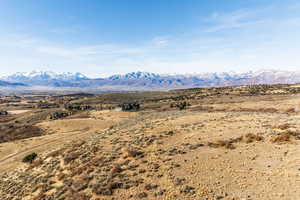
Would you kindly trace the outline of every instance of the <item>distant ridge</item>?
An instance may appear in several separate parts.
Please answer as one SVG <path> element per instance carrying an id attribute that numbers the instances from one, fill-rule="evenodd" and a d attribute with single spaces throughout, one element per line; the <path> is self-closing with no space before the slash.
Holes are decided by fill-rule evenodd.
<path id="1" fill-rule="evenodd" d="M 121 88 L 132 88 L 144 90 L 187 88 L 196 87 L 211 87 L 232 86 L 254 84 L 289 84 L 300 83 L 300 71 L 290 71 L 268 70 L 261 70 L 255 72 L 237 73 L 233 72 L 213 73 L 189 74 L 180 74 L 174 75 L 162 74 L 158 74 L 147 72 L 133 72 L 125 74 L 120 74 L 107 77 L 95 78 L 90 78 L 79 72 L 75 73 L 57 73 L 49 71 L 37 71 L 21 73 L 22 72 L 0 77 L 0 86 L 29 86 L 27 87 L 39 86 L 59 88 L 65 87 L 88 88 L 112 88 L 116 89 Z"/>
<path id="2" fill-rule="evenodd" d="M 3 87 L 11 87 L 22 86 L 26 86 L 26 85 L 22 83 L 17 83 L 13 82 L 1 81 L 0 79 L 0 86 Z"/>

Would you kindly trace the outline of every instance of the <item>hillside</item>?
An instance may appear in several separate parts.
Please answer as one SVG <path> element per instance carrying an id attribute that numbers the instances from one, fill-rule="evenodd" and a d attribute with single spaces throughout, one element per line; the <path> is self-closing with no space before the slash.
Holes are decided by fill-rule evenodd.
<path id="1" fill-rule="evenodd" d="M 247 199 L 297 199 L 299 195 L 299 153 L 300 122 L 299 113 L 300 89 L 299 85 L 260 85 L 253 86 L 193 89 L 164 92 L 119 93 L 100 95 L 83 94 L 52 96 L 43 95 L 21 96 L 19 103 L 0 104 L 0 108 L 8 108 L 8 116 L 0 116 L 2 125 L 17 120 L 20 127 L 29 123 L 43 131 L 33 137 L 29 135 L 27 139 L 14 139 L 0 144 L 0 194 L 2 199 L 35 199 L 97 200 L 102 199 L 191 199 L 234 199 L 238 200 Z M 120 104 L 134 101 L 142 102 L 140 111 L 135 112 L 117 111 Z M 30 163 L 21 162 L 25 156 L 37 153 L 37 157 Z M 58 114 L 69 112 L 64 105 L 82 106 L 67 115 Z M 1 101 L 10 101 L 16 97 L 6 98 Z M 48 102 L 47 107 L 39 103 L 41 101 Z M 59 103 L 59 108 L 48 108 Z M 51 118 L 46 116 L 56 116 Z"/>

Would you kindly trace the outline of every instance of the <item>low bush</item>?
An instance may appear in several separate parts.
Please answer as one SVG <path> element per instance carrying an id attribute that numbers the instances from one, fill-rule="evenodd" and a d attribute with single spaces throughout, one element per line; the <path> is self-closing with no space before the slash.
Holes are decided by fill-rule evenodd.
<path id="1" fill-rule="evenodd" d="M 299 132 L 287 131 L 282 133 L 281 133 L 273 137 L 271 140 L 272 143 L 282 144 L 291 142 L 292 138 L 296 139 L 300 139 L 299 138 L 300 133 Z"/>
<path id="2" fill-rule="evenodd" d="M 264 140 L 264 137 L 250 133 L 249 133 L 245 135 L 245 142 L 247 143 L 251 143 L 256 141 L 260 141 Z"/>
<path id="3" fill-rule="evenodd" d="M 227 149 L 235 149 L 236 147 L 235 148 L 234 143 L 240 142 L 242 139 L 242 137 L 236 137 L 238 138 L 234 138 L 227 140 L 219 140 L 215 142 L 209 142 L 208 145 L 210 147 L 216 148 L 223 147 Z"/>
<path id="4" fill-rule="evenodd" d="M 35 153 L 31 153 L 33 154 L 30 154 L 24 157 L 22 161 L 26 163 L 31 163 L 39 156 Z"/>
<path id="5" fill-rule="evenodd" d="M 286 130 L 292 127 L 291 126 L 291 125 L 287 123 L 279 125 L 276 126 L 273 126 L 274 129 Z"/>
<path id="6" fill-rule="evenodd" d="M 144 153 L 143 152 L 138 150 L 138 149 L 133 148 L 129 148 L 125 150 L 126 154 L 126 157 L 138 157 L 143 155 Z"/>
<path id="7" fill-rule="evenodd" d="M 66 165 L 67 164 L 76 159 L 81 155 L 77 152 L 72 152 L 70 153 L 64 157 L 64 161 Z"/>

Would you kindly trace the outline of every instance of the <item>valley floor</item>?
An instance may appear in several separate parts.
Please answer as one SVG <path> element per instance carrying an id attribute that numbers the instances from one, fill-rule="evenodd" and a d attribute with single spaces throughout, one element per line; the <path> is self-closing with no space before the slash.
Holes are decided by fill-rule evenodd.
<path id="1" fill-rule="evenodd" d="M 300 95 L 293 95 L 266 100 L 265 96 L 254 102 L 245 97 L 243 101 L 222 103 L 193 105 L 188 110 L 144 111 L 137 113 L 131 113 L 114 111 L 90 112 L 90 118 L 80 119 L 64 119 L 39 123 L 39 127 L 54 134 L 13 142 L 0 144 L 0 167 L 1 171 L 0 180 L 0 193 L 1 199 L 25 199 L 50 199 L 94 199 L 155 199 L 159 200 L 184 199 L 188 200 L 201 199 L 223 199 L 227 200 L 274 199 L 282 200 L 299 199 L 300 195 L 300 151 L 299 147 L 300 131 L 300 114 L 285 112 L 289 108 L 298 106 L 300 101 Z M 20 159 L 30 152 L 38 152 L 39 158 L 31 164 L 21 164 Z M 211 106 L 209 110 L 203 109 Z"/>

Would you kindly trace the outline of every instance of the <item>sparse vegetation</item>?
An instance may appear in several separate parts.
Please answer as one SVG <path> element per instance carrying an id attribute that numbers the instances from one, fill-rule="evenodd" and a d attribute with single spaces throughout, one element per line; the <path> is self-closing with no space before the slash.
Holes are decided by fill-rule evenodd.
<path id="1" fill-rule="evenodd" d="M 67 117 L 71 115 L 73 113 L 67 112 L 59 111 L 61 112 L 55 112 L 51 114 L 50 113 L 49 119 L 54 120 L 55 120 Z"/>
<path id="2" fill-rule="evenodd" d="M 64 157 L 64 162 L 67 164 L 76 159 L 81 155 L 77 152 L 72 152 L 68 154 Z"/>
<path id="3" fill-rule="evenodd" d="M 37 157 L 38 156 L 37 153 L 32 153 L 24 157 L 22 161 L 26 163 L 33 163 L 33 162 Z"/>
<path id="4" fill-rule="evenodd" d="M 249 191 L 249 199 L 262 199 L 266 198 L 283 199 L 299 193 L 296 186 L 292 184 L 287 187 L 287 179 L 277 171 L 288 169 L 289 174 L 297 173 L 297 147 L 300 143 L 299 120 L 296 112 L 286 113 L 287 109 L 299 105 L 299 98 L 295 95 L 292 99 L 283 93 L 288 91 L 288 85 L 276 85 L 274 86 L 248 86 L 175 90 L 167 92 L 123 93 L 96 95 L 68 95 L 31 98 L 27 105 L 0 105 L 0 109 L 9 110 L 10 114 L 0 117 L 0 141 L 8 142 L 0 146 L 0 153 L 3 157 L 0 168 L 3 172 L 0 176 L 0 194 L 3 199 L 87 199 L 95 200 L 106 199 L 233 199 L 240 195 L 241 190 Z M 120 112 L 112 109 L 121 106 L 123 102 L 143 102 L 141 112 Z M 38 109 L 36 105 L 40 101 L 59 104 L 59 108 Z M 296 183 L 296 176 L 288 176 L 288 183 Z M 20 166 L 25 169 L 15 171 L 7 165 Z M 24 156 L 29 149 L 39 154 Z M 21 111 L 26 107 L 26 112 L 10 112 L 16 107 Z M 27 165 L 20 164 L 23 157 Z M 55 120 L 48 120 L 52 113 Z M 46 135 L 38 138 L 30 138 L 38 135 Z M 272 194 L 280 190 L 281 195 Z M 60 113 L 72 113 L 72 116 Z M 4 149 L 11 146 L 16 149 Z M 22 137 L 31 139 L 18 140 Z M 276 183 L 269 187 L 270 182 Z M 260 190 L 263 185 L 264 191 Z"/>
<path id="5" fill-rule="evenodd" d="M 43 164 L 43 160 L 40 158 L 36 159 L 34 159 L 31 163 L 29 167 L 29 169 L 36 168 L 42 165 Z"/>
<path id="6" fill-rule="evenodd" d="M 272 127 L 275 129 L 286 130 L 292 127 L 291 126 L 291 125 L 287 123 L 284 124 L 283 124 L 276 126 Z"/>
<path id="7" fill-rule="evenodd" d="M 185 109 L 189 106 L 191 106 L 191 104 L 185 101 L 177 103 L 171 103 L 170 106 L 171 108 L 175 108 L 174 107 L 180 110 L 184 110 Z"/>
<path id="8" fill-rule="evenodd" d="M 126 154 L 125 153 L 126 157 L 138 157 L 143 155 L 143 152 L 138 150 L 139 149 L 132 148 L 128 148 L 125 150 Z"/>
<path id="9" fill-rule="evenodd" d="M 0 143 L 12 141 L 21 139 L 33 137 L 40 136 L 43 134 L 43 130 L 36 126 L 26 124 L 7 122 L 9 123 L 5 123 L 0 126 Z"/>
<path id="10" fill-rule="evenodd" d="M 277 135 L 272 137 L 271 140 L 272 144 L 273 143 L 279 144 L 290 143 L 294 137 L 294 139 L 299 139 L 299 137 L 300 133 L 298 132 L 290 131 L 286 131 L 282 133 L 280 133 Z"/>
<path id="11" fill-rule="evenodd" d="M 245 135 L 245 142 L 247 143 L 251 143 L 257 141 L 263 141 L 264 139 L 264 137 L 256 134 L 250 133 L 249 133 Z"/>
<path id="12" fill-rule="evenodd" d="M 132 103 L 126 103 L 121 105 L 122 111 L 139 111 L 140 109 L 140 103 L 136 102 Z"/>
<path id="13" fill-rule="evenodd" d="M 93 108 L 93 107 L 89 105 L 73 104 L 68 104 L 64 106 L 65 108 L 66 109 L 70 111 L 79 111 L 92 110 Z"/>
<path id="14" fill-rule="evenodd" d="M 239 142 L 242 140 L 242 137 L 239 137 L 237 138 L 225 140 L 219 140 L 215 142 L 209 142 L 208 145 L 210 147 L 216 148 L 223 147 L 227 149 L 234 149 L 237 147 L 233 144 Z"/>

